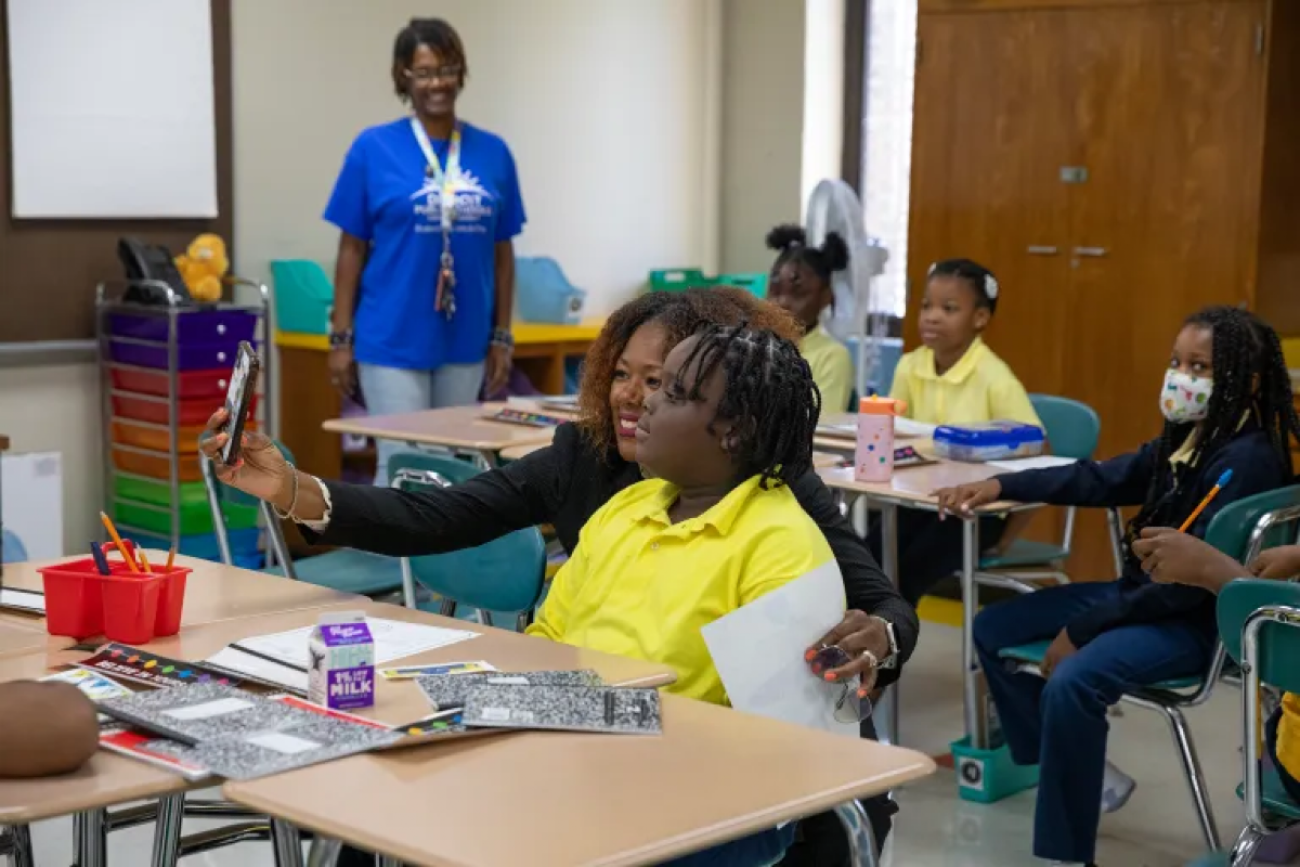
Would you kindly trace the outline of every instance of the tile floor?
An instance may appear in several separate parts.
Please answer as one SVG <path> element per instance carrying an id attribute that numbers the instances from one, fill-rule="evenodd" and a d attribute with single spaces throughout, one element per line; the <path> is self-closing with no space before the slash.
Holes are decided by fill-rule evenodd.
<path id="1" fill-rule="evenodd" d="M 1138 788 L 1122 812 L 1102 818 L 1098 857 L 1102 867 L 1177 867 L 1202 854 L 1203 846 L 1188 793 L 1166 725 L 1156 714 L 1127 707 L 1122 716 L 1112 718 L 1111 758 L 1138 781 Z M 1028 854 L 1033 812 L 1032 790 L 994 805 L 967 804 L 958 799 L 952 771 L 941 770 L 937 775 L 898 793 L 901 809 L 884 861 L 890 867 L 1017 867 L 1041 864 Z M 925 623 L 919 648 L 906 673 L 902 710 L 903 742 L 936 755 L 945 751 L 960 729 L 959 633 L 951 627 Z M 1239 691 L 1223 684 L 1208 704 L 1192 711 L 1190 717 L 1223 839 L 1230 842 L 1241 825 L 1242 812 L 1234 793 L 1240 774 L 1238 746 L 1240 740 Z M 269 844 L 246 844 L 184 860 L 185 867 L 269 867 L 273 864 Z M 70 821 L 41 823 L 33 831 L 39 865 L 60 865 L 69 863 Z M 147 864 L 152 844 L 151 827 L 113 834 L 110 845 L 111 863 L 123 867 Z M 187 834 L 213 824 L 191 821 L 186 826 Z"/>

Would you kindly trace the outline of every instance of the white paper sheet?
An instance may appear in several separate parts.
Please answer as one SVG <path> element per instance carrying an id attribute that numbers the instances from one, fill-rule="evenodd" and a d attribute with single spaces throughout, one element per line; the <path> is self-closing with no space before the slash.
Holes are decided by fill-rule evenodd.
<path id="1" fill-rule="evenodd" d="M 859 737 L 859 726 L 835 722 L 832 710 L 844 687 L 823 682 L 812 674 L 804 658 L 805 650 L 841 621 L 845 610 L 844 584 L 837 564 L 832 561 L 702 628 L 702 633 L 733 707 L 739 710 L 852 737 Z"/>
<path id="2" fill-rule="evenodd" d="M 387 619 L 367 618 L 367 623 L 375 643 L 375 665 L 381 665 L 405 657 L 472 639 L 479 634 L 466 630 L 455 630 Z M 292 631 L 245 638 L 237 642 L 240 646 L 293 665 L 302 666 L 307 664 L 307 642 L 313 627 L 304 627 Z"/>
<path id="3" fill-rule="evenodd" d="M 895 437 L 906 438 L 932 437 L 937 426 L 898 416 L 895 420 Z"/>
<path id="4" fill-rule="evenodd" d="M 0 608 L 8 608 L 30 612 L 39 613 L 45 613 L 45 599 L 44 594 L 9 588 L 0 590 Z"/>
<path id="5" fill-rule="evenodd" d="M 1047 455 L 1001 461 L 988 461 L 989 466 L 1013 472 L 1018 472 L 1027 470 L 1055 468 L 1076 463 L 1077 459 Z"/>

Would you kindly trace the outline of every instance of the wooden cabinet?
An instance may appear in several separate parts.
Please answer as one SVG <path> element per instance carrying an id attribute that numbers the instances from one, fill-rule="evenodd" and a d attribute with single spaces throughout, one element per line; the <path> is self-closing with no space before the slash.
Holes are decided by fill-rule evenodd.
<path id="1" fill-rule="evenodd" d="M 1207 304 L 1243 304 L 1259 311 L 1284 332 L 1300 327 L 1300 169 L 1296 168 L 1300 134 L 1293 98 L 1300 86 L 1300 4 L 1279 0 L 1115 0 L 1087 3 L 998 0 L 929 0 L 920 6 L 908 272 L 913 310 L 917 307 L 929 264 L 939 258 L 967 255 L 996 272 L 1004 291 L 987 339 L 1032 391 L 1063 395 L 1089 403 L 1103 418 L 1099 456 L 1113 456 L 1151 438 L 1161 429 L 1156 396 L 1174 337 L 1184 316 Z M 1111 577 L 1104 522 L 1088 515 L 1080 522 L 1078 553 L 1070 569 L 1079 577 Z M 915 315 L 911 315 L 906 336 L 915 345 Z"/>

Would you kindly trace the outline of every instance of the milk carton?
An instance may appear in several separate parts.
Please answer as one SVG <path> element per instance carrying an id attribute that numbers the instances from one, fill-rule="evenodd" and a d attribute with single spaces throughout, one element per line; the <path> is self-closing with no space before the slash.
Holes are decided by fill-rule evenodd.
<path id="1" fill-rule="evenodd" d="M 363 612 L 338 612 L 321 615 L 308 643 L 309 660 L 308 697 L 311 702 L 336 710 L 348 710 L 373 706 L 375 685 L 374 643 Z"/>

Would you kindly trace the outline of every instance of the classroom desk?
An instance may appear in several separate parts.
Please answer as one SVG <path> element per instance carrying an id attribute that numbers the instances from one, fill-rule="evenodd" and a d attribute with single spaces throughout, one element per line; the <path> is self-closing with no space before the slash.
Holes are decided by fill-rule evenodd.
<path id="1" fill-rule="evenodd" d="M 933 464 L 896 469 L 890 482 L 866 483 L 854 480 L 854 467 L 818 471 L 827 486 L 855 497 L 863 497 L 881 510 L 882 570 L 898 586 L 897 511 L 899 507 L 937 512 L 937 500 L 932 494 L 937 489 L 986 480 L 1005 471 L 986 464 L 941 460 Z M 978 520 L 962 520 L 963 544 L 961 587 L 963 606 L 963 635 L 961 661 L 964 680 L 963 700 L 965 729 L 972 745 L 979 746 L 985 728 L 981 722 L 976 676 L 978 668 L 972 642 L 972 624 L 978 605 L 978 590 L 975 580 L 980 554 Z M 881 715 L 886 721 L 890 742 L 896 742 L 898 735 L 898 700 L 896 687 L 885 701 L 886 709 Z M 977 516 L 1004 514 L 1038 506 L 1004 501 L 989 504 L 977 510 Z M 865 535 L 865 527 L 858 527 L 859 532 Z M 925 455 L 927 448 L 917 447 Z"/>
<path id="2" fill-rule="evenodd" d="M 423 867 L 490 867 L 527 864 L 531 867 L 650 865 L 888 790 L 934 772 L 934 761 L 920 753 L 869 741 L 807 729 L 671 695 L 663 695 L 663 735 L 647 737 L 524 732 L 506 737 L 450 743 L 439 749 L 360 756 L 260 780 L 225 784 L 225 797 L 294 824 L 402 862 Z"/>
<path id="3" fill-rule="evenodd" d="M 288 396 L 280 420 L 280 438 L 296 457 L 299 468 L 322 478 L 336 479 L 342 476 L 345 461 L 340 438 L 323 434 L 321 426 L 324 421 L 341 416 L 342 404 L 338 392 L 330 386 L 328 367 L 328 338 L 324 336 L 276 331 L 275 341 L 279 356 L 280 394 Z M 513 327 L 515 339 L 515 365 L 526 374 L 538 389 L 551 395 L 565 392 L 565 359 L 584 355 L 604 324 L 603 320 L 593 319 L 574 325 L 556 325 L 516 322 Z"/>
<path id="4" fill-rule="evenodd" d="M 490 420 L 486 416 L 505 404 L 482 404 L 473 406 L 452 407 L 401 414 L 328 420 L 321 427 L 331 433 L 361 435 L 387 440 L 394 440 L 417 446 L 431 446 L 470 452 L 481 457 L 488 466 L 495 465 L 497 456 L 503 449 L 530 444 L 547 445 L 553 437 L 553 430 Z"/>
<path id="5" fill-rule="evenodd" d="M 68 777 L 39 781 L 0 781 L 0 824 L 20 825 L 77 812 L 74 836 L 79 865 L 103 865 L 105 809 L 133 801 L 161 797 L 158 839 L 172 841 L 180 839 L 180 798 L 167 798 L 193 788 L 211 785 L 210 780 L 192 784 L 175 775 L 134 760 L 100 751 L 85 769 Z M 483 658 L 503 670 L 594 668 L 608 683 L 651 687 L 673 683 L 676 674 L 664 665 L 608 655 L 440 616 L 360 599 L 359 603 L 333 607 L 364 611 L 369 616 L 418 622 L 478 632 L 477 638 L 401 659 L 399 665 Z M 185 628 L 176 636 L 156 640 L 143 647 L 158 654 L 191 661 L 202 660 L 239 638 L 300 628 L 315 623 L 321 608 L 255 616 Z M 43 635 L 40 648 L 0 660 L 0 682 L 22 679 L 37 679 L 89 656 L 89 652 L 68 650 L 71 638 L 46 643 Z M 378 678 L 375 706 L 360 713 L 396 725 L 429 715 L 429 706 L 414 681 L 388 681 Z M 413 753 L 446 749 L 446 743 L 413 748 Z M 258 575 L 266 580 L 294 583 L 280 577 Z"/>
<path id="6" fill-rule="evenodd" d="M 189 627 L 271 613 L 325 608 L 365 602 L 364 598 L 305 583 L 177 554 L 175 562 L 194 570 L 187 578 L 182 626 Z M 44 585 L 37 568 L 55 562 L 64 562 L 70 557 L 57 560 L 11 564 L 5 575 L 6 586 L 19 589 L 42 590 Z M 166 563 L 167 552 L 145 549 L 151 564 Z M 7 613 L 4 622 L 12 622 L 15 617 L 23 617 L 44 630 L 43 619 Z"/>
<path id="7" fill-rule="evenodd" d="M 43 621 L 34 618 L 27 622 L 13 618 L 7 618 L 0 622 L 0 659 L 28 654 L 45 648 L 47 636 L 43 628 Z"/>

